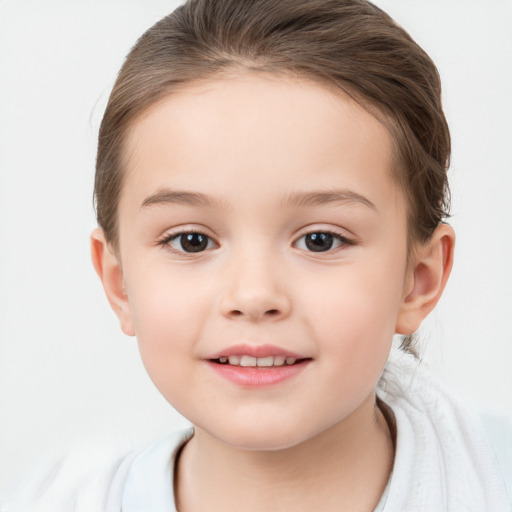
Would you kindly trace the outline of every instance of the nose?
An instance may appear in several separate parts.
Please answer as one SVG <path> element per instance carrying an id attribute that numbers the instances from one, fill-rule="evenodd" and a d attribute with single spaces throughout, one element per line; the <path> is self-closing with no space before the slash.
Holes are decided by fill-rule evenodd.
<path id="1" fill-rule="evenodd" d="M 245 258 L 227 268 L 223 276 L 223 292 L 220 299 L 220 307 L 222 315 L 231 319 L 246 319 L 254 322 L 261 321 L 275 321 L 284 319 L 289 315 L 291 307 L 290 299 L 285 286 L 285 277 L 276 264 L 272 262 L 271 258 L 253 257 Z"/>

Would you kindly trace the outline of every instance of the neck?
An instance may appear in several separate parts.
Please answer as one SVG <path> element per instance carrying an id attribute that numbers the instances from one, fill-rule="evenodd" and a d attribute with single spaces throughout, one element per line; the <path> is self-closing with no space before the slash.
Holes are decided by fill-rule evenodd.
<path id="1" fill-rule="evenodd" d="M 348 417 L 324 432 L 295 446 L 281 450 L 263 451 L 252 451 L 233 447 L 219 441 L 200 429 L 196 429 L 195 435 L 184 448 L 178 463 L 175 486 L 177 506 L 180 512 L 191 512 L 203 510 L 228 512 L 242 509 L 247 512 L 303 510 L 308 511 L 353 510 L 372 511 L 377 504 L 388 480 L 393 461 L 393 440 L 384 417 L 377 406 L 373 392 L 362 405 Z"/>

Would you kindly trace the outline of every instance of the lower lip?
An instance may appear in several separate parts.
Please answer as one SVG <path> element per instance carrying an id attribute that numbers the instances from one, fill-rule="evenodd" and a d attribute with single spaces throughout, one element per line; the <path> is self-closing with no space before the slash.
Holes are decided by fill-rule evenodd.
<path id="1" fill-rule="evenodd" d="M 222 377 L 238 385 L 250 387 L 265 387 L 275 385 L 293 377 L 305 369 L 309 361 L 308 359 L 292 365 L 285 365 L 277 367 L 245 367 L 226 364 L 221 364 L 210 361 L 207 362 L 213 370 Z"/>

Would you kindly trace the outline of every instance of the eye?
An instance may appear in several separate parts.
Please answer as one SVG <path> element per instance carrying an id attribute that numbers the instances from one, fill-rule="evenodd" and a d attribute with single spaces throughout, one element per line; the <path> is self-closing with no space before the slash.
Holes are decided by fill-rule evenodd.
<path id="1" fill-rule="evenodd" d="M 215 246 L 214 242 L 206 235 L 196 232 L 187 232 L 173 235 L 165 239 L 162 244 L 168 246 L 177 252 L 194 253 L 202 252 Z"/>
<path id="2" fill-rule="evenodd" d="M 336 233 L 320 231 L 309 233 L 301 237 L 296 243 L 297 248 L 313 252 L 326 252 L 347 244 L 351 244 L 351 241 L 339 234 Z"/>

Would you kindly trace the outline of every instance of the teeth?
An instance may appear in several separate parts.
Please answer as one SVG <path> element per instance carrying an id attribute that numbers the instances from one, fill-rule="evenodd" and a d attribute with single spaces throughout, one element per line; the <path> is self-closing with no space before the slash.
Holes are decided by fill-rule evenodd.
<path id="1" fill-rule="evenodd" d="M 252 367 L 256 366 L 257 360 L 257 358 L 245 355 L 241 357 L 240 362 L 240 366 L 247 367 Z"/>
<path id="2" fill-rule="evenodd" d="M 233 355 L 228 357 L 225 356 L 219 357 L 219 362 L 224 364 L 229 362 L 229 365 L 247 367 L 267 367 L 288 365 L 292 365 L 296 363 L 297 359 L 293 357 L 277 356 L 271 356 L 258 358 L 246 355 L 238 356 Z"/>
<path id="3" fill-rule="evenodd" d="M 274 359 L 274 365 L 277 366 L 281 366 L 285 363 L 285 359 L 287 359 L 283 356 L 275 356 Z"/>
<path id="4" fill-rule="evenodd" d="M 264 358 L 257 358 L 256 362 L 258 367 L 269 367 L 273 365 L 273 360 L 275 359 L 271 356 Z"/>

